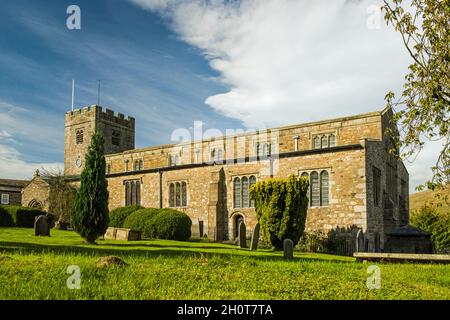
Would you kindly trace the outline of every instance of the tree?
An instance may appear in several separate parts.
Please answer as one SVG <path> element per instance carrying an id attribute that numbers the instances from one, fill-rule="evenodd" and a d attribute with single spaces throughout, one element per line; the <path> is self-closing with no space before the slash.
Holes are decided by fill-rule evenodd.
<path id="1" fill-rule="evenodd" d="M 105 233 L 109 223 L 107 183 L 106 178 L 106 164 L 104 154 L 104 139 L 101 133 L 97 132 L 93 136 L 85 158 L 85 167 L 81 174 L 80 182 L 80 186 L 76 195 L 74 206 L 71 215 L 71 222 L 74 229 L 79 234 L 89 243 L 94 243 L 97 238 Z"/>
<path id="2" fill-rule="evenodd" d="M 250 190 L 250 197 L 255 200 L 255 207 L 257 218 L 261 226 L 263 237 L 271 243 L 275 248 L 279 249 L 283 248 L 283 241 L 290 238 L 296 246 L 304 231 L 305 226 L 308 202 L 307 194 L 308 186 L 308 180 L 292 175 L 285 179 L 270 179 L 256 183 Z"/>
<path id="3" fill-rule="evenodd" d="M 49 212 L 55 216 L 56 221 L 56 225 L 60 228 L 65 229 L 70 219 L 70 213 L 73 206 L 77 190 L 64 175 L 61 171 L 55 171 L 43 169 L 41 175 L 42 178 L 49 184 L 50 188 L 48 203 L 49 203 Z"/>
<path id="4" fill-rule="evenodd" d="M 400 33 L 402 41 L 413 61 L 409 68 L 409 73 L 405 77 L 405 84 L 400 98 L 396 100 L 393 92 L 389 92 L 386 96 L 387 104 L 392 107 L 395 113 L 394 120 L 398 126 L 401 134 L 397 141 L 397 149 L 402 148 L 401 155 L 405 158 L 412 157 L 418 154 L 423 147 L 426 140 L 433 141 L 442 141 L 443 144 L 435 164 L 432 168 L 433 178 L 425 183 L 428 188 L 443 187 L 449 183 L 450 171 L 450 65 L 450 0 L 408 0 L 409 7 L 403 0 L 383 0 L 384 4 L 382 8 L 385 13 L 385 19 L 388 25 L 390 24 Z M 418 190 L 424 189 L 424 184 Z"/>

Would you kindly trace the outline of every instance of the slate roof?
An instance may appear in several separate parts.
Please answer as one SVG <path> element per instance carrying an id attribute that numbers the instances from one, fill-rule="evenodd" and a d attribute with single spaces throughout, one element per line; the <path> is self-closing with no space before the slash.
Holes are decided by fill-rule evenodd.
<path id="1" fill-rule="evenodd" d="M 31 182 L 28 180 L 23 180 L 5 179 L 0 179 L 0 187 L 12 187 L 23 188 L 29 184 Z"/>

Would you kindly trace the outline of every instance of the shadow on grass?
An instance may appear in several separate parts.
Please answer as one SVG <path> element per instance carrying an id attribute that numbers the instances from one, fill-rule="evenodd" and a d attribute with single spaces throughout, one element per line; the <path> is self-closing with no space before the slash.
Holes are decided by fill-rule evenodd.
<path id="1" fill-rule="evenodd" d="M 238 253 L 222 252 L 230 248 L 212 247 L 192 247 L 192 250 L 181 250 L 188 248 L 181 246 L 167 246 L 156 244 L 140 244 L 141 250 L 137 249 L 120 249 L 118 247 L 127 245 L 129 247 L 134 245 L 126 244 L 117 244 L 114 249 L 104 248 L 106 246 L 112 246 L 112 244 L 103 244 L 88 246 L 83 244 L 67 246 L 68 245 L 58 245 L 40 244 L 16 242 L 6 242 L 2 241 L 0 244 L 0 252 L 6 254 L 30 254 L 51 253 L 64 255 L 67 254 L 75 254 L 96 257 L 111 255 L 126 257 L 136 257 L 153 258 L 163 256 L 168 258 L 191 257 L 207 257 L 218 256 L 224 258 L 241 257 L 263 261 L 284 261 L 283 256 L 274 252 L 265 252 L 260 255 L 257 253 L 253 254 L 243 249 L 236 248 L 235 250 L 242 250 L 243 253 Z M 325 261 L 346 263 L 350 262 L 342 260 L 317 256 L 318 257 L 295 257 L 293 261 Z M 200 248 L 202 249 L 215 250 L 215 252 L 195 251 Z"/>

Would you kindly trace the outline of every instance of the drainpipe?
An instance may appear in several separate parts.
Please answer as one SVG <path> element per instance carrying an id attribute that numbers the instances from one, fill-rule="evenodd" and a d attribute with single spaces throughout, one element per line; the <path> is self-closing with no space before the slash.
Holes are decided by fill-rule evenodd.
<path id="1" fill-rule="evenodd" d="M 163 172 L 161 171 L 159 171 L 159 186 L 160 188 L 159 193 L 160 207 L 162 210 L 163 206 L 163 197 L 162 199 L 163 192 L 163 188 L 162 184 L 163 178 L 162 180 L 163 176 Z"/>

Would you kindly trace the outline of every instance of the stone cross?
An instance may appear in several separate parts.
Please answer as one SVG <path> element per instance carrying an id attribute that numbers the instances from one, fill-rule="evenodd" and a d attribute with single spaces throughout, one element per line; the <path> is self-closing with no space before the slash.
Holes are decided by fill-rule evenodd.
<path id="1" fill-rule="evenodd" d="M 293 260 L 293 246 L 294 248 L 293 241 L 290 239 L 285 239 L 283 243 L 284 257 L 287 260 Z"/>
<path id="2" fill-rule="evenodd" d="M 45 215 L 41 215 L 36 217 L 35 218 L 34 228 L 35 230 L 35 236 L 50 236 L 50 228 L 49 224 Z"/>
<path id="3" fill-rule="evenodd" d="M 250 248 L 252 251 L 256 251 L 258 246 L 259 236 L 260 229 L 260 225 L 261 224 L 257 223 L 254 228 L 252 233 L 251 244 Z"/>
<path id="4" fill-rule="evenodd" d="M 239 236 L 238 234 L 239 242 L 239 246 L 242 248 L 247 248 L 246 235 L 246 226 L 244 222 L 242 221 L 239 225 Z"/>

